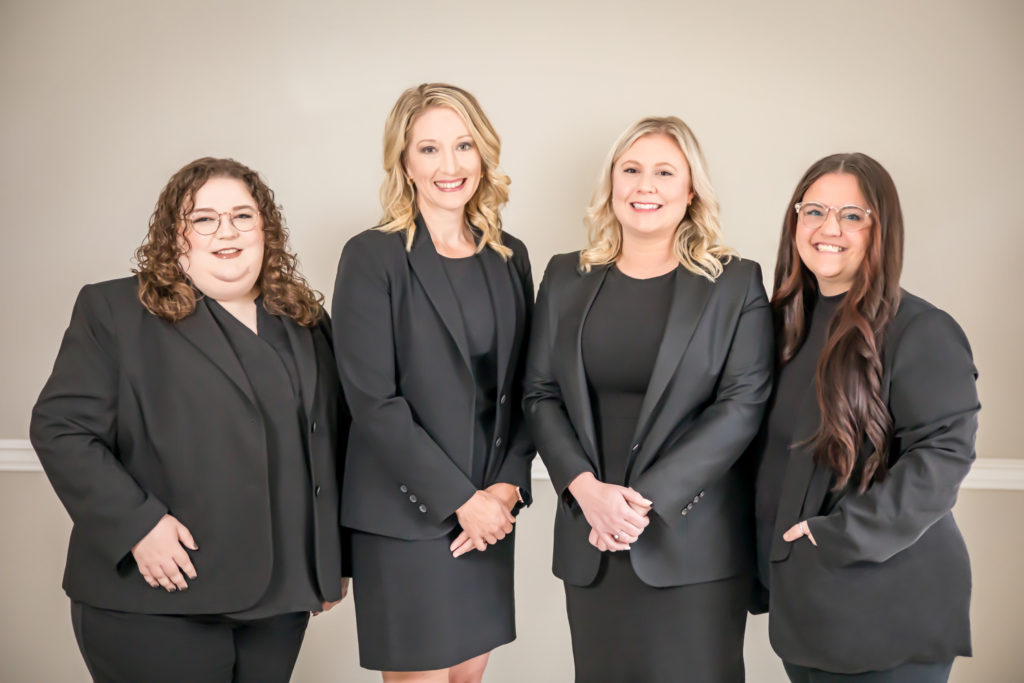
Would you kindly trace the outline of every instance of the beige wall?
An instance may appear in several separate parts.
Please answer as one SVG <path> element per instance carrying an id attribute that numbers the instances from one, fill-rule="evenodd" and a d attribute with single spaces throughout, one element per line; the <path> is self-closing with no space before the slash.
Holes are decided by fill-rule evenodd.
<path id="1" fill-rule="evenodd" d="M 42 473 L 0 473 L 0 549 L 0 680 L 13 683 L 71 683 L 88 680 L 71 629 L 67 600 L 59 588 L 70 523 Z M 1020 679 L 1020 634 L 1024 627 L 1024 592 L 1020 588 L 1020 560 L 1024 553 L 1024 542 L 1013 527 L 1024 517 L 1024 496 L 1019 492 L 964 490 L 955 512 L 971 552 L 974 577 L 972 611 L 975 657 L 956 660 L 952 683 L 1005 683 Z M 494 652 L 486 680 L 490 683 L 558 683 L 572 680 L 572 659 L 561 583 L 550 574 L 552 521 L 556 499 L 548 481 L 535 481 L 536 503 L 520 517 L 517 533 L 517 641 Z M 293 679 L 297 683 L 379 681 L 379 675 L 358 668 L 352 600 L 347 600 L 330 612 L 312 619 Z M 766 618 L 757 616 L 748 622 L 746 649 L 748 680 L 752 683 L 783 683 L 787 680 L 768 644 Z"/>
<path id="2" fill-rule="evenodd" d="M 514 181 L 505 223 L 528 244 L 538 276 L 550 255 L 582 246 L 581 216 L 601 159 L 619 131 L 640 115 L 672 113 L 687 119 L 701 139 L 722 201 L 726 240 L 771 273 L 778 228 L 791 189 L 808 164 L 829 152 L 859 150 L 877 157 L 892 172 L 901 191 L 908 225 L 905 286 L 950 311 L 962 323 L 976 350 L 983 406 L 979 456 L 1016 459 L 1017 388 L 1024 376 L 1024 359 L 1018 349 L 1024 326 L 1017 300 L 1024 278 L 1015 261 L 1024 245 L 1024 214 L 1015 207 L 1024 183 L 1024 92 L 1018 85 L 1024 60 L 1024 4 L 1008 0 L 891 3 L 871 0 L 772 3 L 596 2 L 291 2 L 3 0 L 0 4 L 0 224 L 6 247 L 0 255 L 0 303 L 7 321 L 0 336 L 0 440 L 27 437 L 27 414 L 52 362 L 76 292 L 83 283 L 126 275 L 159 189 L 176 168 L 202 154 L 232 156 L 262 171 L 282 202 L 306 273 L 315 286 L 329 294 L 341 245 L 378 217 L 379 143 L 384 117 L 401 89 L 424 80 L 449 80 L 477 93 L 504 140 L 503 165 Z M 0 680 L 82 681 L 59 580 L 69 523 L 41 474 L 0 473 Z M 976 658 L 956 664 L 955 681 L 1013 681 L 1024 600 L 1015 575 L 1022 558 L 1021 542 L 1006 539 L 1024 513 L 1022 493 L 966 491 L 958 509 L 974 559 Z M 537 505 L 522 519 L 519 554 L 519 641 L 495 653 L 489 680 L 567 681 L 571 664 L 560 587 L 548 572 L 552 496 L 542 481 Z M 351 604 L 315 620 L 297 670 L 297 681 L 377 680 L 355 668 Z M 763 619 L 750 626 L 748 667 L 753 681 L 782 680 L 765 640 Z"/>
<path id="3" fill-rule="evenodd" d="M 772 272 L 778 228 L 791 189 L 810 162 L 830 152 L 860 150 L 875 156 L 892 172 L 903 197 L 908 228 L 904 285 L 950 311 L 962 323 L 977 352 L 983 412 L 979 451 L 983 457 L 1020 457 L 1015 446 L 1015 393 L 1024 373 L 1024 357 L 1016 351 L 1024 326 L 1015 298 L 1024 283 L 1016 258 L 1024 244 L 1024 214 L 1014 206 L 1024 182 L 1024 90 L 1018 86 L 1024 61 L 1024 3 L 999 1 L 682 2 L 378 2 L 137 2 L 133 0 L 0 1 L 0 224 L 7 247 L 0 256 L 0 304 L 8 320 L 1 344 L 0 438 L 25 438 L 29 408 L 49 370 L 76 292 L 83 283 L 126 275 L 158 192 L 172 172 L 201 154 L 230 155 L 261 170 L 277 193 L 293 231 L 293 243 L 313 284 L 329 294 L 342 243 L 378 218 L 380 136 L 387 111 L 402 88 L 426 80 L 449 80 L 476 92 L 504 139 L 503 165 L 514 181 L 505 223 L 528 244 L 538 276 L 552 254 L 582 246 L 581 215 L 606 148 L 627 124 L 642 115 L 672 113 L 687 119 L 702 141 L 722 202 L 726 240 Z"/>

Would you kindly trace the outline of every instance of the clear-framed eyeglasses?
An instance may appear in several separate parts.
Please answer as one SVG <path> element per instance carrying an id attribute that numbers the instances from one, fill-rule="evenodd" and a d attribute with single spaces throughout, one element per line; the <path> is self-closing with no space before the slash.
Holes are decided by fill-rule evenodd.
<path id="1" fill-rule="evenodd" d="M 871 210 L 857 205 L 847 205 L 840 207 L 830 207 L 817 202 L 799 202 L 794 207 L 801 225 L 809 229 L 817 229 L 826 222 L 829 211 L 834 211 L 839 225 L 842 230 L 848 232 L 854 232 L 862 230 L 870 225 Z"/>
<path id="2" fill-rule="evenodd" d="M 241 232 L 251 231 L 259 225 L 259 210 L 246 207 L 226 212 L 218 212 L 211 210 L 197 210 L 188 215 L 185 219 L 187 226 L 197 234 L 206 236 L 214 234 L 220 228 L 222 216 L 228 216 L 231 225 L 237 230 Z"/>

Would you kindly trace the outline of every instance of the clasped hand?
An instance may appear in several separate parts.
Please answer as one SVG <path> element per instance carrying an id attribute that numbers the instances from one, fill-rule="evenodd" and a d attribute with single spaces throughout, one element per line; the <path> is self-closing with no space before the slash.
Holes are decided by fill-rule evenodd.
<path id="1" fill-rule="evenodd" d="M 612 551 L 627 550 L 639 537 L 650 522 L 648 515 L 653 502 L 632 488 L 599 482 L 592 473 L 587 472 L 577 476 L 569 486 L 569 490 L 579 505 L 591 529 L 588 541 L 601 551 Z"/>
<path id="2" fill-rule="evenodd" d="M 193 539 L 189 530 L 178 520 L 170 514 L 165 514 L 159 521 L 131 550 L 141 575 L 151 587 L 162 587 L 169 592 L 188 589 L 188 585 L 184 577 L 195 580 L 197 573 L 185 548 L 195 551 L 198 547 Z"/>
<path id="3" fill-rule="evenodd" d="M 479 490 L 465 503 L 456 510 L 456 515 L 462 530 L 450 546 L 453 556 L 458 557 L 472 550 L 484 551 L 488 545 L 493 545 L 512 532 L 515 519 L 511 512 L 519 498 L 516 487 L 506 483 L 497 483 L 483 490 Z"/>

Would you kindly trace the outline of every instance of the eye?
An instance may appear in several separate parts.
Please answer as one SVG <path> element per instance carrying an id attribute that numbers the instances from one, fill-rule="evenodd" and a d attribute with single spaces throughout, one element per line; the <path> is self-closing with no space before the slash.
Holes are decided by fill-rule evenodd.
<path id="1" fill-rule="evenodd" d="M 211 216 L 207 215 L 194 215 L 190 218 L 190 222 L 194 224 L 202 224 L 211 222 L 215 220 L 215 218 Z"/>
<path id="2" fill-rule="evenodd" d="M 468 151 L 474 149 L 474 143 L 469 141 L 465 141 L 458 144 L 456 148 L 459 151 Z"/>
<path id="3" fill-rule="evenodd" d="M 841 220 L 852 222 L 861 222 L 865 217 L 860 210 L 851 207 L 842 209 L 841 214 Z"/>
<path id="4" fill-rule="evenodd" d="M 237 213 L 232 216 L 233 219 L 249 219 L 253 218 L 253 214 L 248 211 L 244 211 Z"/>
<path id="5" fill-rule="evenodd" d="M 634 174 L 639 172 L 637 168 L 631 167 L 625 167 L 621 169 L 621 172 L 629 174 Z"/>
<path id="6" fill-rule="evenodd" d="M 674 175 L 671 171 L 665 170 L 660 170 L 662 171 L 658 171 L 658 175 L 668 177 L 670 177 Z"/>
<path id="7" fill-rule="evenodd" d="M 814 205 L 806 205 L 803 208 L 803 213 L 808 216 L 815 217 L 820 217 L 824 215 L 821 207 Z"/>
<path id="8" fill-rule="evenodd" d="M 436 152 L 436 148 L 431 145 L 425 145 L 419 149 L 420 153 L 425 154 L 430 154 Z"/>

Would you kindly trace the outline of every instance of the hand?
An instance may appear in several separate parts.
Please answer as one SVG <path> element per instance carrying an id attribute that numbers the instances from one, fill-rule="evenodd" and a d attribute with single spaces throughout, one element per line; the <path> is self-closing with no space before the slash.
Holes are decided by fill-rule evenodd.
<path id="1" fill-rule="evenodd" d="M 783 534 L 783 539 L 788 542 L 793 542 L 805 535 L 813 545 L 818 546 L 810 530 L 806 520 L 804 520 L 793 526 Z"/>
<path id="2" fill-rule="evenodd" d="M 586 472 L 577 477 L 569 486 L 569 490 L 580 506 L 592 530 L 589 541 L 601 551 L 629 550 L 629 544 L 637 540 L 650 521 L 647 514 L 650 510 L 652 503 L 632 488 L 602 483 L 596 479 L 592 473 Z"/>
<path id="3" fill-rule="evenodd" d="M 521 500 L 518 486 L 501 482 L 492 485 L 483 490 L 498 497 L 505 505 L 507 509 L 511 512 Z"/>
<path id="4" fill-rule="evenodd" d="M 341 582 L 341 598 L 334 601 L 326 601 L 322 603 L 320 610 L 311 612 L 311 616 L 316 616 L 323 612 L 329 611 L 332 608 L 341 602 L 347 595 L 350 581 L 350 577 L 342 577 Z"/>
<path id="5" fill-rule="evenodd" d="M 146 582 L 154 588 L 161 586 L 170 593 L 176 590 L 186 590 L 188 586 L 182 572 L 190 579 L 196 579 L 197 573 L 183 546 L 194 551 L 199 550 L 188 529 L 174 517 L 166 513 L 159 521 L 131 550 L 139 570 Z"/>
<path id="6" fill-rule="evenodd" d="M 455 558 L 474 549 L 482 551 L 486 549 L 487 545 L 496 543 L 512 531 L 515 518 L 508 507 L 497 494 L 479 489 L 469 500 L 455 511 L 462 531 L 449 547 Z"/>

